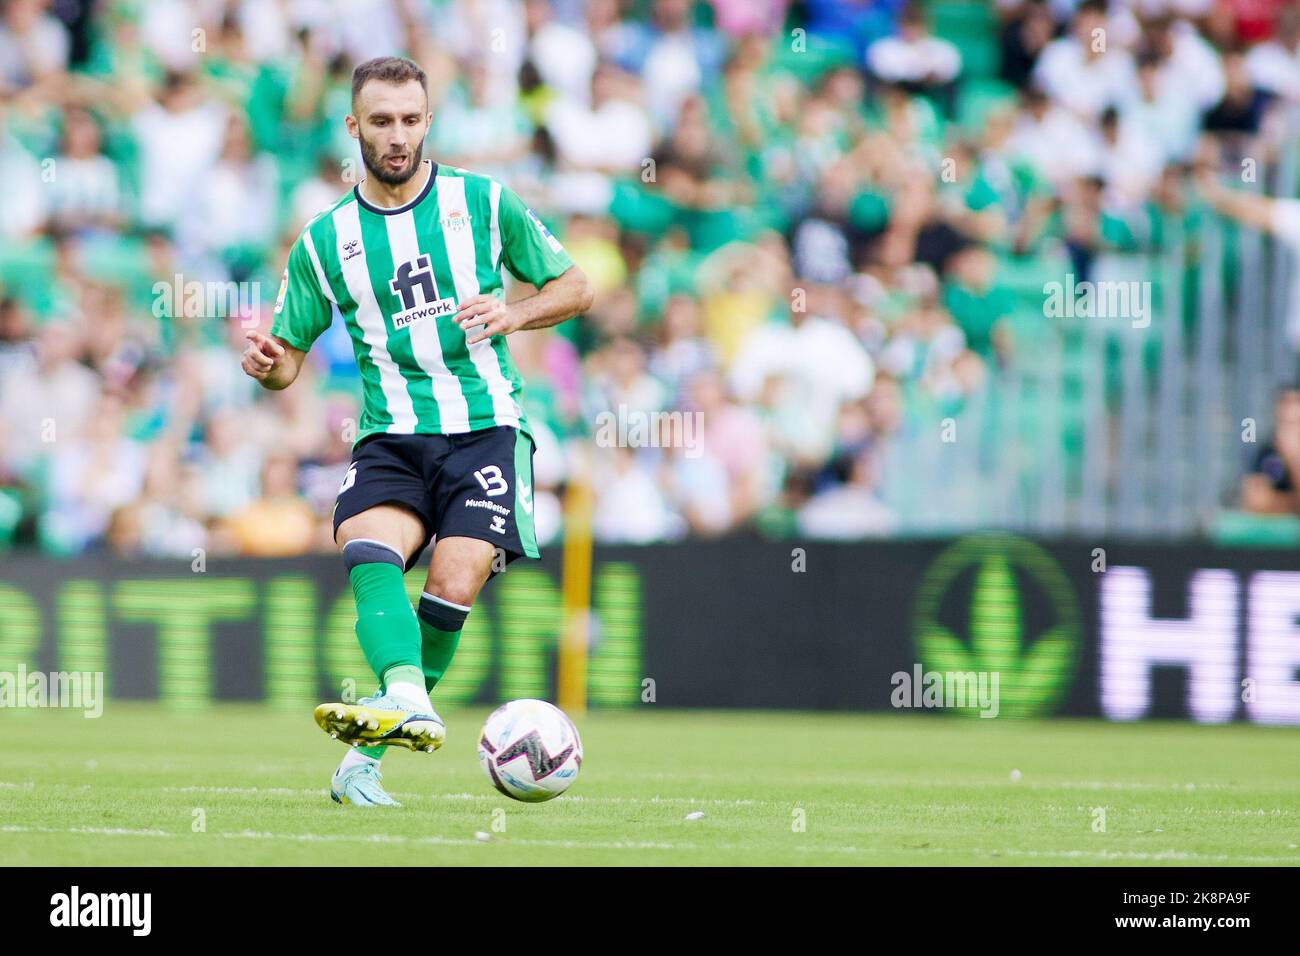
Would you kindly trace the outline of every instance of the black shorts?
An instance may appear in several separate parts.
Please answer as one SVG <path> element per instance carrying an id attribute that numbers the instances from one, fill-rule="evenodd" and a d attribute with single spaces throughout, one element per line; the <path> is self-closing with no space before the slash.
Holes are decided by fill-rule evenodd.
<path id="1" fill-rule="evenodd" d="M 338 493 L 333 515 L 334 535 L 342 522 L 377 505 L 393 503 L 407 506 L 420 518 L 426 531 L 425 543 L 408 559 L 407 571 L 416 564 L 433 536 L 464 536 L 489 542 L 505 551 L 507 563 L 521 556 L 539 558 L 533 519 L 532 439 L 516 427 L 503 425 L 459 434 L 379 434 L 368 437 L 353 449 L 352 462 Z"/>

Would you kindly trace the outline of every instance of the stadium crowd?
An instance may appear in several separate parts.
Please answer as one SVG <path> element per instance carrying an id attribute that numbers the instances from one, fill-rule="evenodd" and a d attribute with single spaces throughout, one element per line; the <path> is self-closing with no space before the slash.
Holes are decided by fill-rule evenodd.
<path id="1" fill-rule="evenodd" d="M 598 288 L 592 313 L 556 329 L 511 336 L 538 442 L 536 496 L 541 543 L 561 533 L 563 487 L 574 469 L 591 467 L 598 541 L 647 542 L 754 527 L 771 534 L 886 535 L 905 526 L 893 496 L 908 477 L 898 438 L 956 413 L 1008 367 L 1036 360 L 1018 330 L 1041 319 L 1042 269 L 1065 263 L 1082 279 L 1100 251 L 1157 247 L 1171 222 L 1197 215 L 1184 170 L 1212 134 L 1225 156 L 1268 156 L 1277 145 L 1276 107 L 1300 100 L 1300 12 L 1272 0 L 1016 0 L 906 4 L 893 0 L 346 0 L 0 0 L 0 541 L 70 554 L 101 548 L 136 555 L 291 554 L 331 548 L 328 517 L 357 426 L 357 372 L 341 322 L 320 340 L 298 385 L 267 394 L 238 369 L 243 329 L 268 324 L 287 250 L 306 221 L 359 179 L 358 155 L 344 128 L 352 66 L 372 56 L 404 51 L 429 73 L 434 120 L 425 156 L 498 176 L 539 212 Z"/>

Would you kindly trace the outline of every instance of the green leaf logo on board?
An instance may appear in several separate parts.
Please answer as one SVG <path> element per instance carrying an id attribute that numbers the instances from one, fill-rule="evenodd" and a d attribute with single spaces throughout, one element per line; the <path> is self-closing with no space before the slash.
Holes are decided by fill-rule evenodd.
<path id="1" fill-rule="evenodd" d="M 945 550 L 927 569 L 919 587 L 914 616 L 914 631 L 919 661 L 925 670 L 952 673 L 985 672 L 999 674 L 1000 715 L 1022 717 L 1050 714 L 1058 707 L 1073 679 L 1081 635 L 1081 620 L 1074 590 L 1056 562 L 1034 543 L 1010 534 L 988 533 L 964 537 Z"/>

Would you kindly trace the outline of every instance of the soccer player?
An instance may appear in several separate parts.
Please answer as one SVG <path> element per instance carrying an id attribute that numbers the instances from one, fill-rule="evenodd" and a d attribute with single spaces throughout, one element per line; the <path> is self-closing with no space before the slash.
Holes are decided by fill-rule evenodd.
<path id="1" fill-rule="evenodd" d="M 382 788 L 378 763 L 387 745 L 430 751 L 440 747 L 446 731 L 428 696 L 453 658 L 465 619 L 498 558 L 539 557 L 532 523 L 532 434 L 519 401 L 522 383 L 504 339 L 513 332 L 550 327 L 591 307 L 593 288 L 554 237 L 515 193 L 491 178 L 421 158 L 431 119 L 425 74 L 414 62 L 385 56 L 362 63 L 354 72 L 347 132 L 359 142 L 367 178 L 308 223 L 290 251 L 269 335 L 249 330 L 241 367 L 269 390 L 292 385 L 314 340 L 329 327 L 336 309 L 351 336 L 362 383 L 363 409 L 351 462 L 334 505 L 334 533 L 355 595 L 358 641 L 380 684 L 376 695 L 351 704 L 322 704 L 314 715 L 322 729 L 352 746 L 330 780 L 333 800 L 354 805 L 398 805 Z M 417 614 L 406 595 L 402 578 L 437 536 Z M 503 297 L 502 266 L 538 291 L 507 305 Z"/>

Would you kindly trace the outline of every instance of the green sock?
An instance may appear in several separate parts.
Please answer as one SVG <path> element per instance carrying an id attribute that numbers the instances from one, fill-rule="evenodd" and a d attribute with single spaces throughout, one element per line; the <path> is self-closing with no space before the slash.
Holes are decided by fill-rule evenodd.
<path id="1" fill-rule="evenodd" d="M 437 628 L 421 620 L 423 675 L 426 689 L 430 693 L 445 673 L 457 648 L 461 634 L 461 630 L 445 631 Z"/>
<path id="2" fill-rule="evenodd" d="M 377 678 L 382 682 L 386 673 L 396 666 L 420 667 L 421 634 L 417 619 L 405 591 L 402 568 L 380 560 L 353 565 L 349 574 L 356 602 L 358 618 L 355 629 L 363 653 Z"/>
<path id="3" fill-rule="evenodd" d="M 385 681 L 404 680 L 418 684 L 422 675 L 427 690 L 431 691 L 446 670 L 459 642 L 460 629 L 449 632 L 438 629 L 421 618 L 422 648 L 423 669 L 400 665 L 385 672 Z M 388 748 L 381 746 L 354 748 L 358 752 L 377 760 L 383 757 Z M 376 691 L 376 696 L 384 694 L 384 687 Z"/>
<path id="4" fill-rule="evenodd" d="M 344 549 L 345 562 L 350 565 L 349 576 L 355 597 L 358 615 L 356 633 L 366 659 L 382 683 L 385 674 L 396 668 L 409 667 L 419 673 L 419 628 L 404 587 L 403 570 L 395 561 L 387 560 L 384 550 L 356 549 L 358 563 L 353 563 L 349 554 L 350 545 Z M 358 752 L 374 759 L 381 759 L 388 748 L 384 746 L 354 748 Z M 377 695 L 383 692 L 382 685 Z"/>
<path id="5" fill-rule="evenodd" d="M 448 668 L 458 646 L 462 630 L 469 608 L 438 599 L 426 593 L 421 597 L 418 614 L 422 639 L 421 650 L 422 666 L 426 690 L 431 692 Z"/>

